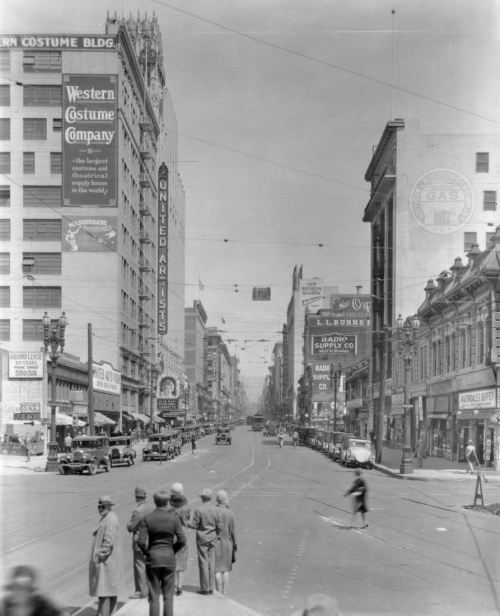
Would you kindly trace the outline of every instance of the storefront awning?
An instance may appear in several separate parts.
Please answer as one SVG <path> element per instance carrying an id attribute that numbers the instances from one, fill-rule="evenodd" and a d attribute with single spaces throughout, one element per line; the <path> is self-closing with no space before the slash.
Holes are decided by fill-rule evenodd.
<path id="1" fill-rule="evenodd" d="M 157 423 L 166 423 L 166 420 L 161 417 L 160 417 L 157 415 L 153 415 L 153 421 Z"/>
<path id="2" fill-rule="evenodd" d="M 130 412 L 122 411 L 122 418 L 128 421 L 134 421 L 136 420 Z"/>
<path id="3" fill-rule="evenodd" d="M 64 413 L 56 412 L 56 425 L 63 426 L 69 426 L 76 425 L 79 427 L 85 426 L 85 422 L 75 419 L 75 424 L 73 421 L 73 417 Z"/>
<path id="4" fill-rule="evenodd" d="M 141 413 L 132 412 L 128 412 L 128 414 L 132 416 L 134 420 L 139 421 L 143 423 L 149 423 L 150 419 L 150 417 Z"/>
<path id="5" fill-rule="evenodd" d="M 101 413 L 97 412 L 94 412 L 94 424 L 98 426 L 107 425 L 116 425 L 116 422 L 107 417 Z"/>

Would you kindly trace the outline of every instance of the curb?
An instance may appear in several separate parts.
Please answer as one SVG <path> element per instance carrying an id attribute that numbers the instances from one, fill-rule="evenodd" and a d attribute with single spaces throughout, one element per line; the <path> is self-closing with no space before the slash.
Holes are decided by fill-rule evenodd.
<path id="1" fill-rule="evenodd" d="M 372 468 L 389 476 L 403 480 L 418 481 L 430 481 L 437 478 L 426 477 L 422 477 L 411 475 L 405 475 L 392 470 L 382 465 L 374 463 Z"/>

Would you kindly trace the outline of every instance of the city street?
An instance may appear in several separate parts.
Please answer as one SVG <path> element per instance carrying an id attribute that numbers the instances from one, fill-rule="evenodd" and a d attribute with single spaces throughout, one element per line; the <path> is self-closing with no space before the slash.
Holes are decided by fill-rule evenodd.
<path id="1" fill-rule="evenodd" d="M 354 472 L 335 464 L 320 454 L 305 447 L 294 449 L 289 441 L 281 450 L 274 439 L 268 439 L 244 426 L 234 430 L 232 445 L 214 445 L 213 435 L 199 440 L 196 455 L 185 445 L 181 456 L 171 462 L 142 462 L 140 455 L 135 466 L 118 468 L 95 476 L 63 476 L 45 473 L 1 475 L 4 567 L 2 584 L 11 565 L 31 562 L 40 572 L 42 589 L 63 605 L 77 611 L 90 602 L 87 592 L 87 567 L 91 535 L 98 518 L 96 503 L 99 494 L 110 494 L 116 504 L 114 508 L 122 523 L 123 581 L 120 603 L 126 602 L 133 591 L 130 540 L 124 527 L 134 506 L 133 491 L 136 485 L 144 485 L 150 497 L 155 489 L 182 480 L 189 500 L 194 504 L 202 487 L 226 488 L 236 515 L 238 544 L 237 559 L 231 577 L 227 596 L 263 614 L 284 616 L 302 608 L 306 596 L 319 591 L 336 597 L 342 614 L 500 615 L 500 564 L 498 556 L 498 516 L 463 508 L 473 501 L 474 483 L 470 477 L 457 481 L 402 481 L 373 470 L 364 472 L 369 488 L 368 529 L 350 528 L 350 499 L 343 495 L 353 481 Z M 185 590 L 194 592 L 198 587 L 193 532 L 189 533 L 190 553 Z M 490 502 L 500 502 L 500 484 L 487 484 Z M 83 609 L 80 613 L 93 614 L 93 610 Z"/>

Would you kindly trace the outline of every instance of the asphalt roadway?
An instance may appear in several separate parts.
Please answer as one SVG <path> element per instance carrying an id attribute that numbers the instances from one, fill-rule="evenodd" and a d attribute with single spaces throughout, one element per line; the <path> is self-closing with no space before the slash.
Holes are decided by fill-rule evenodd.
<path id="1" fill-rule="evenodd" d="M 167 463 L 137 461 L 136 466 L 119 468 L 93 476 L 69 476 L 3 467 L 0 477 L 2 492 L 2 540 L 3 568 L 0 582 L 4 582 L 11 565 L 31 562 L 40 572 L 42 589 L 71 613 L 86 616 L 95 614 L 94 604 L 87 595 L 87 571 L 92 529 L 98 520 L 96 502 L 99 495 L 110 494 L 116 503 L 114 508 L 124 527 L 134 506 L 133 491 L 136 485 L 144 486 L 149 494 L 176 481 L 183 481 L 188 499 L 194 504 L 202 487 L 226 488 L 236 517 L 238 541 L 238 558 L 231 575 L 227 596 L 201 597 L 197 595 L 198 581 L 193 532 L 189 532 L 190 554 L 183 595 L 175 600 L 177 616 L 197 613 L 239 616 L 256 614 L 286 616 L 303 608 L 307 595 L 323 592 L 336 598 L 342 615 L 468 615 L 500 616 L 500 521 L 497 515 L 465 508 L 473 502 L 476 478 L 464 474 L 448 479 L 443 474 L 434 481 L 403 481 L 392 475 L 373 470 L 363 471 L 369 487 L 369 528 L 360 530 L 360 519 L 350 528 L 350 498 L 343 495 L 353 481 L 353 473 L 305 446 L 294 449 L 289 442 L 281 450 L 275 441 L 242 427 L 233 432 L 233 444 L 215 446 L 212 435 L 199 441 L 195 456 L 186 448 L 181 456 Z M 133 591 L 130 538 L 123 527 L 121 546 L 123 554 L 123 586 L 119 598 L 122 612 L 137 616 L 148 613 L 146 603 L 128 601 Z M 489 481 L 483 487 L 487 502 L 500 502 L 500 481 Z"/>

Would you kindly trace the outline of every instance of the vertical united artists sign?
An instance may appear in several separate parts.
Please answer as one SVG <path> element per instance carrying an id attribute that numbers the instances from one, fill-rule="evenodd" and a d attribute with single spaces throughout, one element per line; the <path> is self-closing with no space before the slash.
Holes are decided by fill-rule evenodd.
<path id="1" fill-rule="evenodd" d="M 164 163 L 160 167 L 158 174 L 158 281 L 158 335 L 164 335 L 167 333 L 168 302 L 168 169 Z"/>

